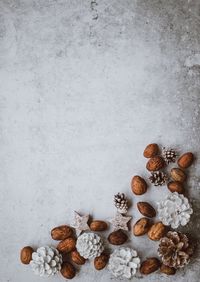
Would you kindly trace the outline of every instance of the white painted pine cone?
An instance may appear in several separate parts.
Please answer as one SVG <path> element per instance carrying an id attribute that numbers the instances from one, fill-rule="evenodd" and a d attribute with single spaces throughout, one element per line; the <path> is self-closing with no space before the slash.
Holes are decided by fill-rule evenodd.
<path id="1" fill-rule="evenodd" d="M 104 248 L 102 238 L 98 235 L 94 233 L 90 232 L 91 233 L 84 233 L 80 236 L 78 237 L 76 245 L 77 250 L 80 254 L 80 255 L 86 259 L 89 259 L 97 257 L 103 252 Z"/>
<path id="2" fill-rule="evenodd" d="M 116 277 L 126 278 L 130 279 L 131 278 L 135 275 L 137 270 L 140 266 L 140 259 L 137 254 L 137 253 L 134 249 L 128 248 L 117 248 L 111 255 L 109 261 L 108 268 L 111 273 Z"/>
<path id="3" fill-rule="evenodd" d="M 161 220 L 163 224 L 169 226 L 169 225 L 173 228 L 178 228 L 181 224 L 181 226 L 185 226 L 189 221 L 190 220 L 190 216 L 193 212 L 192 208 L 187 198 L 182 195 L 183 194 L 177 194 L 179 193 L 175 192 L 167 196 L 166 199 L 158 203 L 158 211 L 157 209 L 159 219 Z"/>
<path id="4" fill-rule="evenodd" d="M 126 214 L 128 210 L 128 201 L 124 193 L 120 193 L 120 192 L 114 196 L 114 201 L 115 207 L 116 207 L 118 212 L 122 214 Z"/>
<path id="5" fill-rule="evenodd" d="M 46 246 L 44 247 L 42 247 L 38 248 L 36 252 L 33 252 L 32 257 L 32 259 L 30 263 L 32 269 L 35 274 L 41 276 L 48 276 L 56 274 L 59 270 L 60 272 L 62 261 L 62 257 L 58 250 L 52 247 Z"/>

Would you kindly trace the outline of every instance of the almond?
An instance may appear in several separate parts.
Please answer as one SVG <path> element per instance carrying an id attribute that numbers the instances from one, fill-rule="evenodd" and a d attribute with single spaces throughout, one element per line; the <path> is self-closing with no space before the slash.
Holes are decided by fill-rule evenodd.
<path id="1" fill-rule="evenodd" d="M 133 177 L 132 180 L 131 184 L 132 192 L 137 195 L 141 195 L 145 193 L 147 190 L 147 185 L 145 181 L 142 177 L 136 175 L 136 176 Z"/>
<path id="2" fill-rule="evenodd" d="M 81 256 L 77 250 L 75 250 L 70 253 L 70 254 L 72 262 L 73 262 L 78 265 L 82 265 L 85 264 L 86 260 L 86 259 Z"/>
<path id="3" fill-rule="evenodd" d="M 161 239 L 164 235 L 166 230 L 165 224 L 164 226 L 162 222 L 158 222 L 154 224 L 153 224 L 148 232 L 148 235 L 149 239 L 156 241 Z"/>
<path id="4" fill-rule="evenodd" d="M 53 229 L 52 229 L 51 233 L 51 237 L 55 240 L 63 240 L 67 238 L 72 236 L 73 235 L 73 231 L 72 228 L 66 225 L 63 225 L 56 227 Z"/>
<path id="5" fill-rule="evenodd" d="M 154 272 L 159 269 L 160 265 L 160 261 L 156 258 L 152 257 L 154 258 L 149 258 L 143 262 L 142 263 L 140 269 L 140 271 L 141 273 L 146 275 L 151 273 Z"/>
<path id="6" fill-rule="evenodd" d="M 32 259 L 32 254 L 34 251 L 32 247 L 28 246 L 24 247 L 21 251 L 20 255 L 20 259 L 23 264 L 29 264 Z"/>
<path id="7" fill-rule="evenodd" d="M 102 270 L 107 264 L 109 259 L 109 255 L 104 253 L 102 254 L 98 257 L 95 258 L 94 262 L 94 266 L 96 270 Z"/>
<path id="8" fill-rule="evenodd" d="M 143 154 L 144 157 L 147 158 L 151 158 L 157 155 L 159 151 L 159 148 L 157 144 L 153 143 L 148 145 L 147 146 L 144 151 Z"/>
<path id="9" fill-rule="evenodd" d="M 193 163 L 194 157 L 193 153 L 189 152 L 188 152 L 184 154 L 178 159 L 178 161 L 177 162 L 179 166 L 179 167 L 184 169 L 189 167 Z"/>
<path id="10" fill-rule="evenodd" d="M 176 181 L 171 181 L 173 182 L 169 182 L 167 186 L 170 191 L 173 192 L 177 192 L 181 194 L 184 193 L 184 188 L 183 183 Z"/>
<path id="11" fill-rule="evenodd" d="M 146 165 L 147 170 L 152 171 L 157 171 L 164 167 L 165 165 L 164 159 L 163 158 L 159 156 L 154 156 L 156 157 L 152 157 L 151 160 L 150 158 Z"/>
<path id="12" fill-rule="evenodd" d="M 71 263 L 68 262 L 64 262 L 62 265 L 60 272 L 61 272 L 62 276 L 68 279 L 73 279 L 75 277 L 76 273 L 76 271 L 74 267 Z"/>
<path id="13" fill-rule="evenodd" d="M 122 230 L 118 230 L 116 231 L 115 231 L 109 234 L 111 235 L 108 236 L 108 240 L 110 244 L 115 245 L 121 245 L 125 243 L 127 241 L 128 237 Z"/>
<path id="14" fill-rule="evenodd" d="M 138 209 L 143 216 L 144 214 L 144 216 L 152 218 L 156 216 L 156 212 L 155 210 L 149 203 L 145 202 L 138 202 L 137 205 Z"/>
<path id="15" fill-rule="evenodd" d="M 92 221 L 90 225 L 90 229 L 93 231 L 105 231 L 108 227 L 107 223 L 105 221 L 95 220 L 93 221 Z"/>
<path id="16" fill-rule="evenodd" d="M 171 176 L 174 181 L 184 182 L 185 181 L 187 177 L 185 173 L 182 169 L 178 168 L 172 168 L 171 171 Z"/>
<path id="17" fill-rule="evenodd" d="M 176 273 L 176 269 L 172 267 L 167 266 L 163 264 L 162 264 L 160 268 L 160 271 L 165 274 L 170 275 L 174 275 Z"/>
<path id="18" fill-rule="evenodd" d="M 133 234 L 136 236 L 141 236 L 147 233 L 149 230 L 151 226 L 150 220 L 147 218 L 142 218 L 138 220 L 133 227 Z"/>
<path id="19" fill-rule="evenodd" d="M 57 246 L 58 251 L 65 253 L 68 253 L 74 250 L 75 250 L 76 245 L 76 241 L 75 238 L 70 237 L 60 242 L 59 243 Z"/>

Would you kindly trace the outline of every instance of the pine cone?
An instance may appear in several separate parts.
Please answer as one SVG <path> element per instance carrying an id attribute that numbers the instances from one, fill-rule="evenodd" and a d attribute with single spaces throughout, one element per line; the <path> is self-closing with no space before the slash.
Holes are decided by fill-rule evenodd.
<path id="1" fill-rule="evenodd" d="M 56 274 L 59 270 L 60 272 L 62 262 L 62 258 L 61 254 L 59 254 L 58 250 L 52 247 L 46 246 L 44 247 L 42 247 L 38 248 L 36 252 L 33 252 L 32 257 L 30 264 L 35 274 L 41 276 L 48 276 Z"/>
<path id="2" fill-rule="evenodd" d="M 177 155 L 174 149 L 166 149 L 164 146 L 162 149 L 162 154 L 164 159 L 167 164 L 172 163 L 170 162 L 175 162 Z"/>
<path id="3" fill-rule="evenodd" d="M 193 210 L 187 198 L 182 195 L 183 194 L 179 194 L 176 192 L 172 193 L 170 193 L 166 198 L 159 202 L 158 201 L 158 206 L 157 211 L 158 217 L 162 222 L 163 224 L 168 226 L 169 225 L 173 228 L 177 228 L 181 225 L 184 226 L 189 222 L 191 214 L 193 213 Z"/>
<path id="4" fill-rule="evenodd" d="M 108 268 L 111 273 L 116 277 L 127 278 L 129 279 L 135 276 L 136 272 L 140 265 L 140 259 L 137 254 L 137 253 L 134 249 L 128 248 L 118 248 L 120 249 L 115 249 L 113 253 L 111 255 L 109 261 Z"/>
<path id="5" fill-rule="evenodd" d="M 119 213 L 123 214 L 127 213 L 128 209 L 128 201 L 124 193 L 119 193 L 115 195 L 114 198 L 114 202 L 115 206 L 117 209 Z"/>
<path id="6" fill-rule="evenodd" d="M 149 178 L 150 182 L 154 184 L 154 186 L 161 186 L 166 183 L 166 182 L 168 178 L 166 174 L 160 171 L 154 171 L 156 172 L 152 172 L 150 177 Z"/>
<path id="7" fill-rule="evenodd" d="M 104 249 L 103 242 L 100 236 L 94 233 L 90 232 L 91 233 L 84 233 L 80 236 L 78 237 L 76 246 L 77 250 L 81 256 L 85 258 L 85 259 L 89 259 L 94 258 L 100 256 Z"/>
<path id="8" fill-rule="evenodd" d="M 193 247 L 190 243 L 186 235 L 179 232 L 175 232 L 169 231 L 166 236 L 161 239 L 160 242 L 158 250 L 159 255 L 162 259 L 163 264 L 164 264 L 171 267 L 177 268 L 181 268 L 185 266 L 185 265 L 189 263 L 191 255 L 193 254 Z"/>

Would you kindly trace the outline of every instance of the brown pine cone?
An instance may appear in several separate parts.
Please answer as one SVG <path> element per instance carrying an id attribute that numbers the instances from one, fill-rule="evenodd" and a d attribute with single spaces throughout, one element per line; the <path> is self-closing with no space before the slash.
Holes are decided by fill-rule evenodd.
<path id="1" fill-rule="evenodd" d="M 193 252 L 193 247 L 189 241 L 186 235 L 179 232 L 171 231 L 169 231 L 166 236 L 166 237 L 161 238 L 159 246 L 158 251 L 159 256 L 162 258 L 162 261 L 165 265 L 176 268 L 181 268 L 188 264 L 190 260 L 190 258 Z"/>

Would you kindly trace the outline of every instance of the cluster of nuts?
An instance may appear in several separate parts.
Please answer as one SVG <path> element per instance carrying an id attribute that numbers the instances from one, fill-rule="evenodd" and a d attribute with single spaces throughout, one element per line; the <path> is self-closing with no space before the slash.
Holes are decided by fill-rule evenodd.
<path id="1" fill-rule="evenodd" d="M 75 277 L 76 273 L 76 269 L 74 265 L 80 266 L 85 264 L 86 260 L 84 257 L 82 257 L 76 249 L 76 238 L 72 227 L 65 225 L 60 226 L 56 227 L 51 230 L 51 238 L 57 241 L 61 241 L 57 245 L 57 250 L 62 254 L 63 260 L 62 266 L 60 272 L 63 277 L 67 279 L 71 279 Z M 20 255 L 20 259 L 23 264 L 29 264 L 32 259 L 32 254 L 34 251 L 32 247 L 26 245 L 21 251 Z M 100 270 L 105 267 L 109 259 L 109 255 L 107 253 L 103 253 L 99 257 L 94 258 L 94 266 L 96 270 Z M 109 227 L 105 221 L 98 220 L 94 220 L 90 222 L 90 230 L 97 232 L 104 231 Z"/>
<path id="2" fill-rule="evenodd" d="M 76 241 L 77 239 L 71 226 L 63 225 L 51 229 L 51 236 L 53 240 L 59 241 L 56 248 L 63 257 L 63 261 L 60 272 L 63 277 L 67 279 L 71 279 L 75 277 L 76 273 L 76 265 L 80 266 L 85 264 L 86 259 L 80 255 L 76 248 Z M 156 211 L 154 207 L 147 202 L 141 202 L 143 201 L 137 203 L 137 207 L 139 211 L 143 216 L 133 225 L 133 234 L 136 236 L 141 236 L 146 234 L 150 240 L 157 241 L 163 237 L 167 231 L 167 227 L 160 221 L 153 223 L 152 220 L 156 215 Z M 194 158 L 192 152 L 187 152 L 180 157 L 177 162 L 178 166 L 171 169 L 170 174 L 171 179 L 167 185 L 168 189 L 172 192 L 184 193 L 184 189 L 183 185 L 187 178 L 185 170 L 187 168 L 192 164 Z M 145 158 L 149 158 L 146 165 L 147 170 L 152 173 L 165 173 L 161 171 L 170 161 L 166 160 L 166 156 L 171 156 L 171 162 L 175 162 L 176 155 L 172 148 L 169 152 L 165 151 L 165 158 L 161 155 L 159 155 L 159 146 L 156 144 L 149 144 L 145 149 L 143 154 Z M 170 275 L 175 274 L 176 269 L 162 264 L 157 258 L 153 257 L 143 261 L 140 267 L 140 272 L 143 274 L 149 274 L 160 269 L 161 272 Z M 131 185 L 132 192 L 136 195 L 143 195 L 148 190 L 148 185 L 145 179 L 137 175 L 132 178 Z M 128 239 L 127 234 L 120 229 L 110 233 L 107 239 L 110 244 L 117 246 L 124 244 Z M 96 270 L 102 270 L 107 264 L 109 260 L 109 255 L 107 252 L 103 252 L 100 256 L 94 259 L 94 266 Z M 92 220 L 89 225 L 90 230 L 94 232 L 100 232 L 108 230 L 108 225 L 105 221 L 99 220 Z M 33 248 L 29 246 L 25 246 L 21 251 L 20 259 L 23 264 L 29 264 L 32 259 Z M 127 204 L 123 197 L 123 208 L 127 208 Z M 124 196 L 124 194 L 117 194 L 118 198 Z M 120 204 L 118 203 L 117 207 L 120 208 Z"/>
<path id="3" fill-rule="evenodd" d="M 154 241 L 158 241 L 164 236 L 167 231 L 167 227 L 161 222 L 152 223 L 151 219 L 156 216 L 156 212 L 154 208 L 149 203 L 145 202 L 138 202 L 137 207 L 139 211 L 144 217 L 140 218 L 133 226 L 133 234 L 136 236 L 141 236 L 147 234 L 148 238 Z M 178 166 L 171 169 L 170 174 L 171 180 L 167 185 L 168 189 L 172 192 L 184 193 L 184 188 L 183 184 L 186 180 L 187 176 L 185 170 L 187 168 L 193 163 L 194 157 L 190 151 L 180 156 L 177 162 Z M 158 172 L 165 167 L 169 163 L 163 157 L 159 155 L 159 145 L 155 144 L 149 144 L 145 149 L 143 153 L 144 157 L 149 159 L 146 165 L 146 169 L 151 172 Z M 141 264 L 140 272 L 143 274 L 149 274 L 159 269 L 163 273 L 170 275 L 174 275 L 176 271 L 175 269 L 160 263 L 160 261 L 156 258 L 149 258 Z M 131 185 L 132 192 L 136 195 L 142 195 L 147 192 L 148 187 L 147 183 L 143 177 L 137 175 L 132 178 Z M 174 157 L 172 162 L 176 161 Z"/>
<path id="4" fill-rule="evenodd" d="M 187 152 L 182 155 L 181 155 L 177 161 L 177 163 L 178 167 L 175 167 L 171 169 L 170 174 L 171 180 L 169 181 L 167 185 L 168 189 L 172 192 L 184 193 L 184 182 L 186 181 L 187 177 L 185 170 L 186 169 L 193 163 L 194 158 L 193 153 L 189 152 Z M 151 172 L 157 172 L 166 167 L 166 166 L 169 162 L 170 161 L 166 161 L 163 157 L 159 155 L 159 148 L 157 144 L 153 143 L 154 144 L 150 144 L 145 148 L 144 153 L 143 152 L 144 157 L 149 158 L 149 159 L 146 165 L 147 170 Z M 176 155 L 174 151 L 174 157 L 172 161 L 170 162 L 175 162 L 176 156 Z M 168 151 L 171 153 L 172 149 Z M 137 194 L 137 190 L 136 193 L 134 194 Z"/>
<path id="5" fill-rule="evenodd" d="M 190 152 L 188 152 L 184 154 L 178 159 L 177 163 L 179 167 L 172 168 L 170 174 L 170 175 L 172 179 L 173 180 L 168 183 L 168 189 L 172 192 L 184 193 L 184 182 L 186 181 L 187 177 L 185 170 L 186 169 L 191 165 L 194 159 L 194 157 L 192 153 Z"/>
<path id="6" fill-rule="evenodd" d="M 177 162 L 178 166 L 171 169 L 170 174 L 171 179 L 168 183 L 167 185 L 168 189 L 172 192 L 184 193 L 184 182 L 186 181 L 187 177 L 185 170 L 187 168 L 193 163 L 194 158 L 193 153 L 189 152 L 187 152 L 180 156 L 180 157 Z M 160 170 L 164 168 L 165 167 L 167 163 L 166 162 L 162 156 L 158 155 L 159 151 L 159 148 L 157 144 L 149 144 L 145 149 L 143 154 L 146 158 L 150 158 L 149 159 L 146 165 L 147 170 L 151 172 L 161 172 Z M 131 185 L 132 189 L 132 192 L 136 195 L 140 195 L 144 194 L 147 190 L 148 186 L 146 181 L 141 177 L 137 175 L 133 177 Z"/>
<path id="7" fill-rule="evenodd" d="M 62 226 L 55 227 L 51 232 L 51 237 L 55 240 L 60 241 L 57 246 L 58 251 L 62 254 L 69 254 L 71 258 L 72 261 L 76 260 L 76 263 L 83 264 L 85 263 L 84 258 L 81 257 L 76 251 L 76 239 L 74 236 L 73 231 L 71 227 L 66 225 L 62 225 Z M 62 276 L 68 279 L 72 279 L 75 276 L 76 272 L 75 267 L 68 261 L 64 261 L 61 268 L 60 272 Z"/>
<path id="8" fill-rule="evenodd" d="M 76 249 L 76 241 L 75 237 L 72 237 L 72 233 L 73 231 L 71 227 L 64 225 L 65 226 L 60 226 L 55 228 L 51 231 L 51 235 L 54 240 L 61 240 L 57 246 L 58 251 L 62 254 L 69 254 L 69 258 L 70 258 L 72 263 L 76 265 L 84 265 L 86 261 L 86 259 L 80 255 L 78 251 Z M 64 277 L 68 279 L 72 279 L 75 275 L 76 271 L 73 265 L 69 262 L 64 262 L 61 269 L 61 273 Z M 98 220 L 94 220 L 92 221 L 91 221 L 89 226 L 91 231 L 98 232 L 104 231 L 107 230 L 108 226 L 106 222 L 104 221 Z M 109 257 L 106 253 L 104 253 L 94 259 L 94 266 L 96 270 L 100 270 L 104 268 L 106 265 L 108 261 Z"/>

